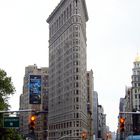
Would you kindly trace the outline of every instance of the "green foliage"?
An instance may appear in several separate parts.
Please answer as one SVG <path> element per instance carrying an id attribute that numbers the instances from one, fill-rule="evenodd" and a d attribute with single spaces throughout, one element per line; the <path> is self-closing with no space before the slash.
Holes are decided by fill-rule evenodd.
<path id="1" fill-rule="evenodd" d="M 15 90 L 15 89 L 11 80 L 11 77 L 8 77 L 6 72 L 4 70 L 0 69 L 0 110 L 8 110 L 10 106 L 9 107 L 8 100 L 9 95 L 10 95 L 14 94 Z"/>
<path id="2" fill-rule="evenodd" d="M 6 140 L 23 140 L 23 138 L 18 132 L 18 130 L 11 128 L 10 130 L 10 127 L 7 131 L 7 135 L 5 135 Z"/>
<path id="3" fill-rule="evenodd" d="M 1 130 L 0 135 L 0 140 L 26 140 L 23 138 L 24 137 L 20 135 L 18 131 L 19 130 L 17 130 L 13 128 L 5 128 L 7 129 L 4 128 L 2 129 L 0 129 Z"/>
<path id="4" fill-rule="evenodd" d="M 12 82 L 11 77 L 8 77 L 6 72 L 4 70 L 0 69 L 0 111 L 7 110 L 9 109 L 10 105 L 8 103 L 8 99 L 10 95 L 14 94 L 15 90 L 15 89 Z M 22 137 L 18 134 L 16 129 L 12 129 L 8 128 L 8 129 L 3 128 L 3 115 L 4 114 L 0 113 L 0 139 L 9 140 L 22 140 Z"/>

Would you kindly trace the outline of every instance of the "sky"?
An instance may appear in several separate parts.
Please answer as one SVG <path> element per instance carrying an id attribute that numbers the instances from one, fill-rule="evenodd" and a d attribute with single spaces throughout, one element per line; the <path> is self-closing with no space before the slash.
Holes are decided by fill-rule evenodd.
<path id="1" fill-rule="evenodd" d="M 106 117 L 106 122 L 109 127 L 111 131 L 116 131 L 117 127 L 117 120 L 119 109 L 119 102 L 120 98 L 125 96 L 125 86 L 131 86 L 131 77 L 132 73 L 133 63 L 138 52 L 140 55 L 140 0 L 86 0 L 87 7 L 89 19 L 87 23 L 87 70 L 93 70 L 94 75 L 94 90 L 98 92 L 99 104 L 103 106 Z M 48 67 L 48 32 L 49 34 L 48 25 L 46 20 L 53 10 L 56 7 L 60 0 L 0 0 L 0 68 L 5 70 L 8 76 L 12 77 L 12 81 L 16 89 L 15 94 L 10 98 L 9 102 L 11 106 L 11 110 L 19 110 L 19 97 L 22 92 L 23 84 L 23 79 L 25 72 L 25 68 L 26 66 L 35 64 L 39 67 Z"/>

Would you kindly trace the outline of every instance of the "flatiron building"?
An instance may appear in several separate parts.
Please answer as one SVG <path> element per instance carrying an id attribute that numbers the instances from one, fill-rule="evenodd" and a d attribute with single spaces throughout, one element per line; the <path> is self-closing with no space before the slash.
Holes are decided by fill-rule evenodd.
<path id="1" fill-rule="evenodd" d="M 86 48 L 87 47 L 86 40 L 86 23 L 88 20 L 88 15 L 85 0 L 61 0 L 60 2 L 53 11 L 47 19 L 47 23 L 49 23 L 49 110 L 48 115 L 49 113 L 48 120 L 48 140 L 57 140 L 60 138 L 74 140 L 81 140 L 81 134 L 83 131 L 88 132 L 87 111 L 87 84 L 86 75 L 87 71 Z"/>

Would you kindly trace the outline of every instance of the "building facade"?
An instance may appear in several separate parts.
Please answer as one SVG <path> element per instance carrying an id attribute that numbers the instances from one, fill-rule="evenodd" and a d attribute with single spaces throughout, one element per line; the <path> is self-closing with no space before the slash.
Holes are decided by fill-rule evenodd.
<path id="1" fill-rule="evenodd" d="M 104 114 L 104 110 L 102 106 L 103 105 L 98 105 L 98 139 L 105 139 L 106 137 L 106 114 Z"/>
<path id="2" fill-rule="evenodd" d="M 87 71 L 87 107 L 88 121 L 88 138 L 89 140 L 93 140 L 93 114 L 94 116 L 93 111 L 93 89 L 94 91 L 93 86 L 93 71 L 91 70 L 92 71 Z"/>
<path id="3" fill-rule="evenodd" d="M 40 68 L 37 67 L 37 65 L 31 65 L 25 68 L 25 72 L 23 88 L 23 92 L 20 97 L 20 110 L 32 110 L 45 112 L 47 113 L 41 113 L 36 116 L 37 117 L 35 127 L 35 131 L 34 129 L 36 139 L 39 140 L 43 140 L 47 139 L 47 131 L 46 133 L 47 127 L 47 123 L 48 99 L 48 68 L 44 67 Z M 31 131 L 29 127 L 29 121 L 30 117 L 33 112 L 21 112 L 20 115 L 20 132 L 26 137 L 30 136 Z M 31 89 L 31 85 L 35 86 L 36 83 L 37 85 L 37 86 L 41 87 L 41 89 L 39 88 L 40 93 L 37 94 L 40 94 L 38 99 L 37 96 L 34 96 L 36 94 L 31 91 Z M 34 87 L 36 93 L 38 92 Z M 33 96 L 32 94 L 31 96 L 31 92 L 34 94 Z"/>
<path id="4" fill-rule="evenodd" d="M 132 98 L 131 87 L 126 87 L 125 91 L 124 106 L 124 111 L 127 112 L 132 112 Z M 133 129 L 132 125 L 133 127 L 132 119 L 132 114 L 125 114 L 123 115 L 125 119 L 125 136 L 131 135 L 133 131 L 132 127 Z M 122 116 L 121 113 L 120 116 Z"/>
<path id="5" fill-rule="evenodd" d="M 133 98 L 132 96 L 133 100 L 133 107 L 132 105 L 133 110 L 137 111 L 140 110 L 140 99 L 139 101 L 140 97 L 140 58 L 138 55 L 135 59 L 134 64 L 133 62 L 134 66 L 132 70 L 133 74 L 132 75 L 132 92 Z"/>
<path id="6" fill-rule="evenodd" d="M 48 119 L 49 126 L 48 130 L 49 134 L 49 140 L 57 140 L 62 137 L 65 139 L 80 140 L 82 131 L 88 132 L 87 115 L 87 88 L 86 71 L 87 73 L 86 54 L 86 22 L 88 21 L 88 17 L 86 5 L 85 0 L 61 0 L 58 5 L 50 15 L 47 20 L 49 24 L 49 114 Z"/>
<path id="7" fill-rule="evenodd" d="M 134 64 L 133 62 L 134 66 L 132 70 L 133 74 L 132 75 L 132 83 L 131 81 L 132 85 L 132 92 L 131 90 L 132 94 L 132 111 L 137 112 L 135 111 L 140 111 L 140 56 L 137 56 L 135 59 Z M 136 134 L 140 134 L 140 116 L 138 115 L 132 115 L 133 125 L 133 133 Z"/>
<path id="8" fill-rule="evenodd" d="M 98 137 L 98 94 L 95 90 L 93 93 L 93 132 L 96 138 Z"/>
<path id="9" fill-rule="evenodd" d="M 140 123 L 140 116 L 138 114 L 134 114 L 135 112 L 140 111 L 140 56 L 137 55 L 133 63 L 134 65 L 133 69 L 132 70 L 132 77 L 131 75 L 132 80 L 131 82 L 132 86 L 130 87 L 126 87 L 125 92 L 125 97 L 120 99 L 120 105 L 119 112 L 131 112 L 129 113 L 120 113 L 118 118 L 122 117 L 125 118 L 125 125 L 124 130 L 122 133 L 120 130 L 120 124 L 118 120 L 118 127 L 119 125 L 118 132 L 118 136 L 116 137 L 121 137 L 119 138 L 123 139 L 128 136 L 133 134 L 134 135 L 140 134 L 140 127 L 139 129 Z"/>
<path id="10" fill-rule="evenodd" d="M 124 132 L 121 132 L 120 127 L 120 117 L 121 117 L 125 118 L 125 114 L 119 114 L 118 119 L 118 128 L 117 135 L 117 139 L 121 139 L 119 140 L 124 139 Z M 120 98 L 119 105 L 119 112 L 125 112 L 125 98 Z"/>

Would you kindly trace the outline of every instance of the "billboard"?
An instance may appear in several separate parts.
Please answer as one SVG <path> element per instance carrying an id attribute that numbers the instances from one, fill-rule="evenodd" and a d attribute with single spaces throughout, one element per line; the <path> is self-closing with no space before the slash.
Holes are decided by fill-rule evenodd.
<path id="1" fill-rule="evenodd" d="M 29 103 L 32 104 L 41 104 L 41 75 L 30 75 L 29 90 Z"/>

